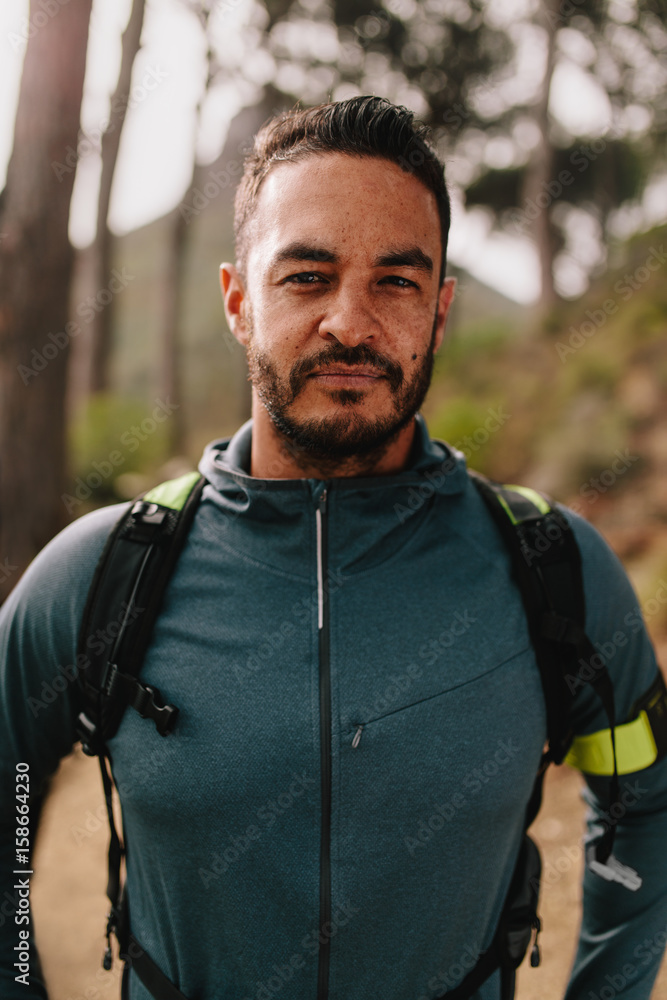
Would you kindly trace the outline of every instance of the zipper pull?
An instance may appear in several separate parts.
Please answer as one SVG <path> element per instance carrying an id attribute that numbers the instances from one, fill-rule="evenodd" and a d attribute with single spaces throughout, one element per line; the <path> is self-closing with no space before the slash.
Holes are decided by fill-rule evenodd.
<path id="1" fill-rule="evenodd" d="M 356 731 L 352 741 L 352 748 L 356 749 L 359 745 L 363 728 L 363 725 L 359 725 Z"/>
<path id="2" fill-rule="evenodd" d="M 324 510 L 326 509 L 327 497 L 327 493 L 328 491 L 326 487 L 325 487 L 322 492 L 319 499 L 320 506 Z"/>
<path id="3" fill-rule="evenodd" d="M 539 917 L 535 916 L 532 922 L 532 925 L 535 930 L 535 936 L 532 951 L 531 949 L 530 964 L 534 969 L 540 965 L 540 952 L 538 944 L 538 936 L 541 930 L 541 922 Z"/>

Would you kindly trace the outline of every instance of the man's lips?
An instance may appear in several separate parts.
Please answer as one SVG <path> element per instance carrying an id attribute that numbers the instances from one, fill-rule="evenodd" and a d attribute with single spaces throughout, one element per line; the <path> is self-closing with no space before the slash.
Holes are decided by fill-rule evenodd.
<path id="1" fill-rule="evenodd" d="M 376 369 L 360 367 L 352 368 L 332 365 L 318 371 L 312 372 L 308 377 L 315 378 L 326 384 L 339 384 L 348 383 L 358 385 L 371 382 L 386 377 L 384 373 L 380 372 Z"/>

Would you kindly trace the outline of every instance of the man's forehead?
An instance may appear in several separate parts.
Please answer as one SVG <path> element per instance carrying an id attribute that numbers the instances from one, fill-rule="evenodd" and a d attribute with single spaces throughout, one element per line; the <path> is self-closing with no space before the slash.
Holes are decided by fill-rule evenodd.
<path id="1" fill-rule="evenodd" d="M 339 194 L 344 190 L 355 191 L 361 186 L 365 189 L 366 197 L 370 191 L 379 196 L 383 194 L 394 197 L 398 195 L 431 203 L 437 211 L 435 195 L 412 171 L 405 170 L 395 162 L 383 157 L 330 151 L 303 154 L 291 160 L 279 161 L 271 166 L 263 180 L 258 193 L 257 205 L 270 204 L 279 198 L 293 197 L 301 189 L 315 186 L 322 195 L 326 193 Z"/>
<path id="2" fill-rule="evenodd" d="M 375 255 L 418 245 L 427 256 L 431 256 L 435 244 L 440 245 L 440 222 L 435 196 L 422 182 L 393 162 L 378 157 L 356 156 L 339 153 L 317 153 L 292 161 L 279 163 L 272 167 L 260 188 L 256 210 L 250 224 L 252 232 L 250 242 L 266 262 L 282 256 L 299 244 L 325 255 L 340 255 L 349 241 L 375 247 Z"/>

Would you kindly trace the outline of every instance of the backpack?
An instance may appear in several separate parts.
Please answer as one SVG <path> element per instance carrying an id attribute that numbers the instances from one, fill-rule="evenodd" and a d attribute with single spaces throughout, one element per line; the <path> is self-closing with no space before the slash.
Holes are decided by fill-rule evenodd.
<path id="1" fill-rule="evenodd" d="M 612 685 L 603 658 L 584 631 L 585 607 L 580 553 L 568 520 L 541 493 L 522 486 L 497 484 L 472 471 L 471 476 L 510 553 L 513 578 L 520 592 L 544 692 L 547 715 L 547 741 L 526 812 L 524 830 L 528 829 L 540 809 L 544 774 L 549 764 L 566 760 L 583 769 L 610 775 L 609 796 L 611 815 L 618 800 L 617 733 L 623 733 L 631 765 L 624 770 L 641 769 L 667 753 L 667 692 L 661 675 L 634 707 L 631 723 L 616 727 Z M 161 736 L 167 737 L 177 721 L 178 708 L 165 702 L 158 689 L 138 679 L 166 587 L 192 523 L 206 480 L 196 471 L 156 487 L 139 498 L 113 528 L 96 568 L 83 615 L 78 647 L 89 663 L 78 677 L 84 707 L 76 724 L 84 752 L 99 759 L 110 827 L 108 895 L 111 905 L 107 921 L 104 969 L 112 968 L 110 934 L 116 935 L 127 975 L 130 964 L 155 1000 L 187 1000 L 158 967 L 130 932 L 128 905 L 120 880 L 124 848 L 115 826 L 112 804 L 113 783 L 107 741 L 114 735 L 128 706 L 153 722 Z M 526 832 L 493 942 L 460 985 L 446 993 L 446 1000 L 467 1000 L 494 971 L 500 968 L 502 1000 L 514 997 L 515 974 L 535 933 L 530 965 L 539 965 L 537 905 L 541 870 L 539 850 Z M 604 707 L 610 727 L 594 739 L 583 737 L 577 750 L 566 719 L 580 684 L 592 684 Z M 642 878 L 612 856 L 615 826 L 612 822 L 587 849 L 587 864 L 601 876 L 637 890 Z M 116 636 L 109 638 L 108 622 L 119 622 Z M 107 642 L 88 642 L 94 634 L 107 636 Z M 589 762 L 596 754 L 600 758 L 594 768 Z"/>

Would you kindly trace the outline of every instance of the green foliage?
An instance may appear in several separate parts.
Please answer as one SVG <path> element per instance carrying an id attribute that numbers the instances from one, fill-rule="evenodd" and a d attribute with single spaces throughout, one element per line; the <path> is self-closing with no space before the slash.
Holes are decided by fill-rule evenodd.
<path id="1" fill-rule="evenodd" d="M 459 396 L 442 403 L 430 421 L 431 432 L 435 436 L 444 439 L 456 447 L 464 449 L 464 439 L 471 436 L 482 425 L 486 415 L 485 410 L 467 396 Z"/>
<path id="2" fill-rule="evenodd" d="M 456 331 L 452 336 L 446 338 L 437 360 L 437 379 L 443 376 L 457 377 L 483 370 L 487 360 L 495 358 L 502 354 L 506 346 L 513 339 L 513 331 L 510 324 L 504 319 L 491 318 Z"/>
<path id="3" fill-rule="evenodd" d="M 582 355 L 576 367 L 572 367 L 563 375 L 563 387 L 568 395 L 574 395 L 589 389 L 595 391 L 607 401 L 613 398 L 614 392 L 623 371 L 623 360 L 616 353 L 600 351 L 582 351 Z"/>
<path id="4" fill-rule="evenodd" d="M 81 480 L 91 491 L 91 498 L 96 501 L 107 501 L 115 499 L 114 482 L 122 474 L 154 470 L 165 460 L 167 453 L 167 438 L 166 429 L 168 416 L 152 401 L 148 406 L 145 401 L 108 394 L 101 394 L 92 398 L 73 422 L 70 433 L 71 472 L 73 481 Z"/>

